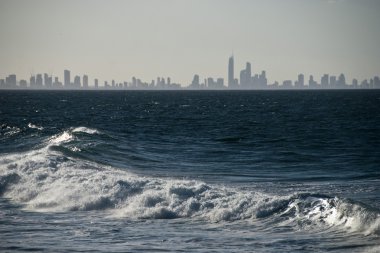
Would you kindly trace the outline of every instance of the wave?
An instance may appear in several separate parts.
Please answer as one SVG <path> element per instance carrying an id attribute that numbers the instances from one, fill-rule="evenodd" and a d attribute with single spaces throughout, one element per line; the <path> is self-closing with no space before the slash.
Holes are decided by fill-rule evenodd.
<path id="1" fill-rule="evenodd" d="M 88 134 L 99 134 L 100 132 L 98 130 L 90 128 L 84 127 L 75 127 L 77 128 L 73 128 L 72 131 L 73 132 L 80 132 Z"/>
<path id="2" fill-rule="evenodd" d="M 50 138 L 49 137 L 48 144 L 51 145 L 58 145 L 60 144 L 69 142 L 75 139 L 74 133 L 96 134 L 100 134 L 99 130 L 83 127 L 77 127 L 75 128 L 71 128 L 68 130 L 64 131 L 61 133 L 55 135 Z"/>
<path id="3" fill-rule="evenodd" d="M 41 126 L 38 126 L 31 123 L 28 123 L 28 127 L 32 129 L 42 130 L 45 129 Z"/>
<path id="4" fill-rule="evenodd" d="M 296 194 L 288 196 L 278 196 L 216 185 L 212 185 L 199 181 L 156 178 L 139 176 L 129 172 L 87 161 L 63 156 L 60 152 L 49 147 L 64 143 L 75 138 L 72 133 L 76 129 L 70 129 L 50 138 L 44 148 L 23 153 L 5 155 L 0 157 L 0 192 L 3 196 L 23 205 L 25 209 L 42 212 L 50 212 L 100 210 L 110 210 L 114 216 L 136 219 L 163 219 L 184 218 L 199 219 L 215 222 L 247 220 L 273 222 L 279 226 L 294 226 L 310 229 L 331 228 L 342 229 L 348 232 L 360 232 L 366 234 L 380 234 L 380 215 L 378 211 L 359 203 L 345 199 L 310 193 Z"/>
<path id="5" fill-rule="evenodd" d="M 0 135 L 6 136 L 8 137 L 16 135 L 20 133 L 21 133 L 22 129 L 18 127 L 14 126 L 11 126 L 6 124 L 2 124 L 0 127 Z"/>

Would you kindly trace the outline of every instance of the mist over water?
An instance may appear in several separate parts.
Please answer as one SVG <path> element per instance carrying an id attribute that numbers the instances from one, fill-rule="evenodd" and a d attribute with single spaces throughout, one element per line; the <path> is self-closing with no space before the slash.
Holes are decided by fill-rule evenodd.
<path id="1" fill-rule="evenodd" d="M 94 250 L 118 252 L 135 251 L 232 252 L 375 252 L 379 251 L 380 219 L 380 116 L 379 111 L 380 91 L 310 91 L 200 92 L 99 92 L 5 91 L 0 93 L 0 237 L 0 250 L 75 251 L 90 251 Z"/>

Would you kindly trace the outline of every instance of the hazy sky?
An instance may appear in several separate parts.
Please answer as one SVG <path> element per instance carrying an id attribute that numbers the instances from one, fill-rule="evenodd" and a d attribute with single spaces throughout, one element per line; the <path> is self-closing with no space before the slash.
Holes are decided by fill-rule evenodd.
<path id="1" fill-rule="evenodd" d="M 380 74 L 380 1 L 374 0 L 112 0 L 0 0 L 0 78 L 4 78 L 6 74 L 15 73 L 21 78 L 29 78 L 31 73 L 50 73 L 63 79 L 63 69 L 70 69 L 73 75 L 89 74 L 91 86 L 95 77 L 99 78 L 102 84 L 104 80 L 129 81 L 133 75 L 149 82 L 158 76 L 165 77 L 170 76 L 173 81 L 188 85 L 195 73 L 202 77 L 224 77 L 226 83 L 228 58 L 233 52 L 235 57 L 235 76 L 244 66 L 246 61 L 251 61 L 254 73 L 266 69 L 269 82 L 291 79 L 295 80 L 298 73 L 313 74 L 318 81 L 323 73 L 337 74 L 345 73 L 349 81 L 354 77 L 361 79 Z"/>

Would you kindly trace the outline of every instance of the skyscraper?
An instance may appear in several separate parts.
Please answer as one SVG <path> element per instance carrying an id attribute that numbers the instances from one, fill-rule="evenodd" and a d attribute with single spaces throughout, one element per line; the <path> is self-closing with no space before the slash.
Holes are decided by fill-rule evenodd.
<path id="1" fill-rule="evenodd" d="M 262 71 L 261 75 L 259 77 L 259 82 L 260 88 L 264 89 L 267 88 L 267 84 L 266 71 Z"/>
<path id="2" fill-rule="evenodd" d="M 229 59 L 228 68 L 228 87 L 231 88 L 235 88 L 235 84 L 234 71 L 234 58 L 232 55 Z"/>
<path id="3" fill-rule="evenodd" d="M 329 76 L 328 74 L 324 74 L 321 79 L 321 86 L 324 88 L 328 88 L 329 84 Z"/>
<path id="4" fill-rule="evenodd" d="M 337 84 L 338 88 L 345 88 L 346 84 L 346 82 L 344 74 L 343 73 L 341 74 L 340 75 L 337 82 L 338 86 Z"/>
<path id="5" fill-rule="evenodd" d="M 45 86 L 49 88 L 50 87 L 52 86 L 52 77 L 50 76 L 46 73 L 44 75 L 44 82 Z"/>
<path id="6" fill-rule="evenodd" d="M 192 83 L 190 85 L 191 88 L 196 88 L 197 90 L 200 86 L 200 82 L 199 75 L 195 74 L 193 78 Z"/>
<path id="7" fill-rule="evenodd" d="M 83 86 L 84 88 L 88 88 L 88 77 L 89 76 L 85 75 L 83 77 Z"/>
<path id="8" fill-rule="evenodd" d="M 36 77 L 36 86 L 41 87 L 43 86 L 43 81 L 42 74 L 37 74 Z"/>
<path id="9" fill-rule="evenodd" d="M 36 83 L 35 76 L 31 76 L 30 79 L 30 87 L 35 87 Z"/>
<path id="10" fill-rule="evenodd" d="M 64 85 L 66 88 L 70 86 L 70 81 L 71 83 L 70 78 L 70 71 L 68 70 L 64 70 Z"/>
<path id="11" fill-rule="evenodd" d="M 5 84 L 7 87 L 12 88 L 16 87 L 17 83 L 16 76 L 15 74 L 13 74 L 9 75 L 7 78 L 6 76 Z"/>
<path id="12" fill-rule="evenodd" d="M 298 76 L 297 85 L 296 83 L 296 88 L 304 88 L 304 76 L 303 74 L 299 74 Z"/>
<path id="13" fill-rule="evenodd" d="M 329 84 L 330 88 L 336 88 L 336 76 L 330 76 L 330 79 Z"/>
<path id="14" fill-rule="evenodd" d="M 80 76 L 75 76 L 74 79 L 74 87 L 78 88 L 82 87 L 81 86 Z"/>
<path id="15" fill-rule="evenodd" d="M 251 64 L 252 63 L 248 62 L 246 64 L 246 83 L 247 87 L 250 87 L 251 85 L 252 72 L 251 68 Z"/>
<path id="16" fill-rule="evenodd" d="M 251 83 L 251 65 L 248 61 L 246 64 L 246 68 L 240 72 L 240 84 L 241 88 L 249 88 Z"/>

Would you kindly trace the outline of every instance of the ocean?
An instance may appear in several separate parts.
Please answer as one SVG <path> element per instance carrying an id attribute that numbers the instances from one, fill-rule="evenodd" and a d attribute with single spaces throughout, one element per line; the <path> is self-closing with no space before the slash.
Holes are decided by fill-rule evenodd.
<path id="1" fill-rule="evenodd" d="M 0 94 L 0 251 L 90 252 L 380 252 L 380 90 L 284 91 L 14 91 L 2 90 Z"/>

